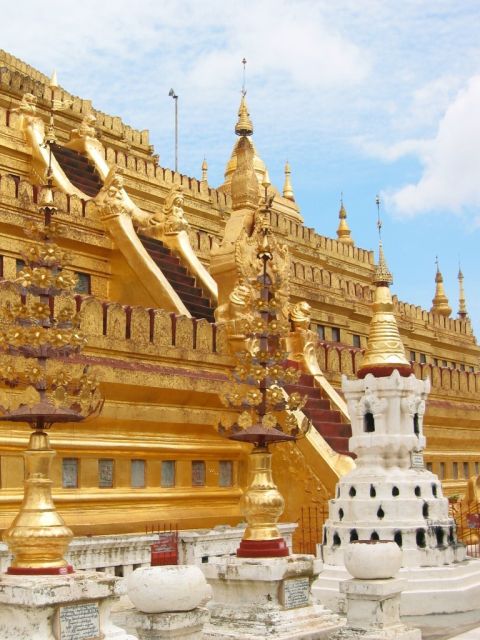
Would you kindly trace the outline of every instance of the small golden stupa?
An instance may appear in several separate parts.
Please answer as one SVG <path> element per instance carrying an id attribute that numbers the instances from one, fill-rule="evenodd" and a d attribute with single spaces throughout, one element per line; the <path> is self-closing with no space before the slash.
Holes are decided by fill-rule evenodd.
<path id="1" fill-rule="evenodd" d="M 443 276 L 439 268 L 438 257 L 436 260 L 436 265 L 437 267 L 435 279 L 436 285 L 435 295 L 432 301 L 432 305 L 431 312 L 445 317 L 450 317 L 452 310 L 449 304 L 448 298 L 445 293 L 443 281 Z"/>
<path id="2" fill-rule="evenodd" d="M 343 197 L 341 197 L 339 215 L 339 224 L 337 230 L 337 237 L 339 242 L 350 245 L 354 245 L 354 241 L 351 237 L 351 231 L 348 225 L 347 220 L 347 213 L 343 201 Z"/>
<path id="3" fill-rule="evenodd" d="M 404 347 L 400 336 L 396 319 L 394 313 L 394 307 L 389 286 L 393 283 L 393 278 L 387 266 L 383 250 L 382 242 L 380 237 L 379 244 L 379 254 L 378 263 L 375 268 L 373 282 L 375 286 L 373 309 L 373 316 L 371 321 L 367 346 L 361 366 L 357 374 L 359 378 L 364 378 L 369 372 L 376 377 L 389 376 L 396 369 L 403 377 L 412 374 L 412 367 L 405 355 Z M 378 222 L 379 234 L 381 229 L 380 216 Z M 379 200 L 377 196 L 377 206 L 379 206 Z"/>

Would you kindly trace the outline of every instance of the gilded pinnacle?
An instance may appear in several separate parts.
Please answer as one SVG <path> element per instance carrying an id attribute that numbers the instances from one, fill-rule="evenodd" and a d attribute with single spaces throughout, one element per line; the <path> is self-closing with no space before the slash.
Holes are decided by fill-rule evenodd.
<path id="1" fill-rule="evenodd" d="M 202 174 L 202 182 L 207 182 L 208 180 L 208 165 L 205 157 L 204 159 L 201 166 Z"/>
<path id="2" fill-rule="evenodd" d="M 241 136 L 251 136 L 253 133 L 253 126 L 248 109 L 246 102 L 246 94 L 242 91 L 242 96 L 238 113 L 238 119 L 237 123 L 235 127 L 235 131 L 236 135 Z"/>
<path id="3" fill-rule="evenodd" d="M 291 182 L 291 170 L 288 160 L 285 165 L 285 178 L 283 190 L 283 196 L 290 200 L 295 201 L 294 193 Z"/>
<path id="4" fill-rule="evenodd" d="M 343 199 L 341 199 L 341 204 L 339 212 L 339 224 L 337 230 L 337 235 L 338 241 L 348 245 L 352 245 L 355 243 L 351 237 L 351 231 L 348 225 L 347 220 L 347 213 L 343 203 Z"/>
<path id="5" fill-rule="evenodd" d="M 393 284 L 393 279 L 392 275 L 387 266 L 384 254 L 382 242 L 380 240 L 379 245 L 379 258 L 378 263 L 375 267 L 373 283 L 378 286 L 383 284 L 388 285 Z"/>
<path id="6" fill-rule="evenodd" d="M 444 289 L 443 278 L 442 274 L 440 271 L 437 258 L 437 269 L 435 279 L 436 287 L 435 291 L 435 295 L 432 301 L 432 305 L 431 312 L 445 317 L 450 317 L 452 310 L 450 306 Z"/>
<path id="7" fill-rule="evenodd" d="M 459 267 L 458 277 L 459 285 L 459 306 L 458 317 L 463 320 L 467 319 L 468 315 L 466 306 L 466 302 L 463 283 L 464 277 L 462 272 Z"/>
<path id="8" fill-rule="evenodd" d="M 411 366 L 406 357 L 404 347 L 400 336 L 396 319 L 394 313 L 394 307 L 389 286 L 393 281 L 391 273 L 388 269 L 383 251 L 382 243 L 380 242 L 378 263 L 375 269 L 373 281 L 376 287 L 374 292 L 373 315 L 370 326 L 367 348 L 357 377 L 362 378 L 370 372 L 376 377 L 389 376 L 393 370 L 397 370 L 403 375 L 411 375 Z"/>

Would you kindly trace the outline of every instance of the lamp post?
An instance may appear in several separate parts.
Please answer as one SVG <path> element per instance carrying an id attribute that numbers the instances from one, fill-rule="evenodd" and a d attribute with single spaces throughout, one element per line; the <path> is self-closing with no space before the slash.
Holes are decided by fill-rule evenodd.
<path id="1" fill-rule="evenodd" d="M 169 92 L 169 96 L 173 98 L 175 102 L 175 171 L 178 172 L 178 96 L 172 87 Z"/>

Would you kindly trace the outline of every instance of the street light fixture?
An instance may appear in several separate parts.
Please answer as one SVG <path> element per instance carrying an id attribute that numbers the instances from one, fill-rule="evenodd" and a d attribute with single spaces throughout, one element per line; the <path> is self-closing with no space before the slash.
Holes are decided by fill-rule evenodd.
<path id="1" fill-rule="evenodd" d="M 171 88 L 168 95 L 174 99 L 175 103 L 175 172 L 178 172 L 178 96 L 175 92 L 173 88 Z"/>

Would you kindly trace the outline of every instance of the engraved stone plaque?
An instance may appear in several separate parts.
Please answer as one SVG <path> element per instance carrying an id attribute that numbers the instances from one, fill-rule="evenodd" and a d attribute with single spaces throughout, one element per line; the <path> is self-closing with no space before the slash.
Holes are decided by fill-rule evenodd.
<path id="1" fill-rule="evenodd" d="M 423 452 L 421 451 L 415 451 L 411 452 L 411 468 L 422 469 L 424 469 L 424 465 Z"/>
<path id="2" fill-rule="evenodd" d="M 283 581 L 281 589 L 281 600 L 285 609 L 290 609 L 307 606 L 309 602 L 310 585 L 309 578 L 305 576 L 291 579 L 287 579 Z"/>
<path id="3" fill-rule="evenodd" d="M 57 640 L 100 640 L 102 636 L 100 632 L 100 623 L 98 602 L 89 603 L 65 606 L 58 607 L 55 623 L 55 633 Z"/>

